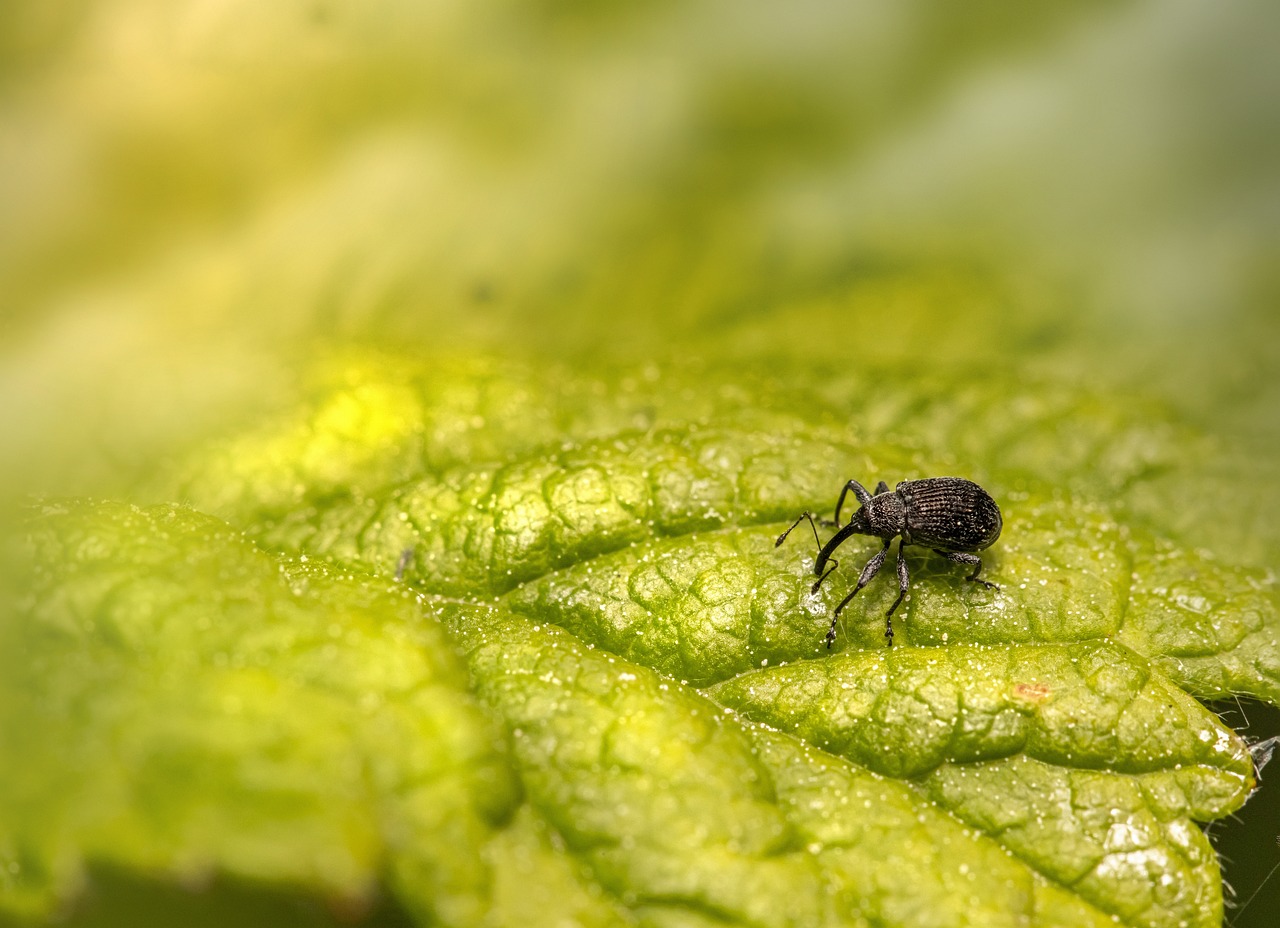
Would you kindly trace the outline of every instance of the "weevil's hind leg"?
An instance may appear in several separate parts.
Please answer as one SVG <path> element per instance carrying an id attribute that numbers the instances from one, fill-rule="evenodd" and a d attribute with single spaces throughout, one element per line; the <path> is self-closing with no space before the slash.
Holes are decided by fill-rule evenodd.
<path id="1" fill-rule="evenodd" d="M 885 480 L 880 480 L 875 489 L 874 496 L 878 496 L 890 492 L 890 488 Z"/>
<path id="2" fill-rule="evenodd" d="M 900 541 L 896 565 L 899 584 L 899 594 L 889 609 L 886 614 L 886 628 L 885 637 L 887 641 L 887 646 L 892 647 L 894 634 L 892 627 L 892 616 L 904 599 L 909 589 L 909 574 L 904 550 L 907 545 Z"/>
<path id="3" fill-rule="evenodd" d="M 861 591 L 879 571 L 883 564 L 891 541 L 885 541 L 884 546 L 864 567 L 855 588 L 841 601 L 834 611 L 830 627 L 826 637 L 827 648 L 831 648 L 835 640 L 837 623 L 840 614 L 857 593 Z"/>
<path id="4" fill-rule="evenodd" d="M 810 512 L 804 511 L 789 528 L 779 535 L 775 543 L 775 547 L 781 546 L 789 535 L 799 524 L 803 520 L 808 519 L 814 534 L 816 544 L 820 551 L 822 547 L 822 543 L 818 535 L 814 517 Z"/>
<path id="5" fill-rule="evenodd" d="M 974 567 L 973 572 L 964 579 L 969 581 L 979 583 L 990 589 L 1000 589 L 996 584 L 979 578 L 979 574 L 983 566 L 980 558 L 974 554 L 959 552 L 938 552 L 948 559 L 958 563 L 964 564 Z"/>

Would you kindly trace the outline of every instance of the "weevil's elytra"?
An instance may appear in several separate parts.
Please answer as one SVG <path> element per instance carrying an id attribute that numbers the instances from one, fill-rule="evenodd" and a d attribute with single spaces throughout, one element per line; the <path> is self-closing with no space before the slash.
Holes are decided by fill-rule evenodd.
<path id="1" fill-rule="evenodd" d="M 820 541 L 814 516 L 806 510 L 775 542 L 779 547 L 802 520 L 808 519 L 819 547 L 813 570 L 819 578 L 811 587 L 814 593 L 838 565 L 831 554 L 853 535 L 867 535 L 881 538 L 884 546 L 866 563 L 853 590 L 837 605 L 825 640 L 829 649 L 835 641 L 838 616 L 858 592 L 880 571 L 894 537 L 901 537 L 896 564 L 900 593 L 886 614 L 886 638 L 890 647 L 893 639 L 892 616 L 909 590 L 909 576 L 903 549 L 910 545 L 925 547 L 953 561 L 974 567 L 966 579 L 996 590 L 997 586 L 978 577 L 983 565 L 976 553 L 996 542 L 1002 530 L 1001 512 L 992 497 L 976 483 L 961 477 L 940 477 L 900 482 L 891 492 L 886 482 L 880 481 L 873 496 L 858 481 L 850 479 L 839 495 L 833 521 L 823 523 L 838 530 L 825 544 Z M 854 493 L 861 505 L 846 525 L 840 527 L 840 514 L 849 491 Z"/>

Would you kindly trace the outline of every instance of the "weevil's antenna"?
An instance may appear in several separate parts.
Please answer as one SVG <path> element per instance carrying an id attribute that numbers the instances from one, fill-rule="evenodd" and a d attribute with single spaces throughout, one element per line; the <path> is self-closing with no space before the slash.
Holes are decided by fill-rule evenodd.
<path id="1" fill-rule="evenodd" d="M 814 517 L 810 512 L 806 511 L 797 518 L 793 524 L 778 537 L 775 543 L 775 547 L 781 546 L 792 531 L 796 528 L 801 521 L 807 519 L 812 528 L 818 550 L 821 551 L 822 547 L 822 543 L 818 534 Z"/>

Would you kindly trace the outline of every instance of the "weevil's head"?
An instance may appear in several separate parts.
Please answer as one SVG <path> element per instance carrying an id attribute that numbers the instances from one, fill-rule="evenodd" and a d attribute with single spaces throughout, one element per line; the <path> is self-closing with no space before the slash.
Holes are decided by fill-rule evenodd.
<path id="1" fill-rule="evenodd" d="M 852 527 L 852 531 L 856 534 L 876 534 L 873 530 L 867 512 L 866 507 L 862 506 L 851 516 L 848 524 Z"/>

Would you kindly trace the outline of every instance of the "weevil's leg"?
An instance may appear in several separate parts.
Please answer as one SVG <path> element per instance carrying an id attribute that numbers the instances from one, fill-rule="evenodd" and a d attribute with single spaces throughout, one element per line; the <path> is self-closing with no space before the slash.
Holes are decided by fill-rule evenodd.
<path id="1" fill-rule="evenodd" d="M 858 592 L 867 585 L 877 573 L 883 564 L 891 541 L 886 541 L 881 549 L 864 567 L 855 588 L 841 601 L 834 611 L 830 628 L 826 636 L 827 646 L 831 647 L 835 639 L 835 631 L 839 615 Z"/>
<path id="2" fill-rule="evenodd" d="M 775 543 L 775 547 L 779 547 L 802 520 L 808 519 L 814 534 L 815 540 L 820 551 L 822 544 L 818 535 L 813 515 L 809 512 L 805 510 L 797 519 L 793 524 L 778 537 Z"/>
<path id="3" fill-rule="evenodd" d="M 896 566 L 899 584 L 899 594 L 885 616 L 891 617 L 903 600 L 909 588 L 909 576 L 905 553 L 906 542 L 900 542 L 899 546 Z M 886 637 L 892 637 L 891 631 Z"/>
<path id="4" fill-rule="evenodd" d="M 900 542 L 899 546 L 896 566 L 899 584 L 899 594 L 889 609 L 886 614 L 886 629 L 885 636 L 888 641 L 888 646 L 892 647 L 894 633 L 893 633 L 891 617 L 903 600 L 909 588 L 909 577 L 905 553 L 906 542 Z"/>
<path id="5" fill-rule="evenodd" d="M 838 516 L 846 494 L 849 489 L 847 485 L 845 491 L 843 492 L 837 505 L 837 515 L 836 519 L 830 520 L 820 519 L 819 522 L 825 526 L 834 527 L 839 527 Z M 884 493 L 890 492 L 888 485 L 885 481 L 881 480 L 877 485 L 873 495 L 878 496 Z M 855 494 L 862 486 L 856 483 L 856 481 L 851 481 L 855 486 Z"/>
<path id="6" fill-rule="evenodd" d="M 869 583 L 876 575 L 884 563 L 892 540 L 885 541 L 881 550 L 864 566 L 854 590 L 836 609 L 837 614 L 844 608 L 852 597 Z"/>
<path id="7" fill-rule="evenodd" d="M 996 584 L 979 578 L 979 574 L 983 566 L 980 558 L 974 554 L 959 552 L 937 552 L 949 559 L 958 563 L 969 565 L 974 567 L 973 573 L 966 577 L 966 580 L 979 583 L 990 589 L 1000 589 Z"/>
<path id="8" fill-rule="evenodd" d="M 836 630 L 839 614 L 838 610 L 832 617 L 830 627 L 825 637 L 827 648 L 831 649 L 836 638 Z M 854 597 L 856 590 L 849 594 L 841 604 L 842 606 Z"/>
<path id="9" fill-rule="evenodd" d="M 829 559 L 830 566 L 811 587 L 811 593 L 816 594 L 824 581 L 836 568 L 839 562 L 834 559 Z"/>
<path id="10" fill-rule="evenodd" d="M 854 492 L 861 505 L 865 505 L 869 502 L 871 498 L 864 487 L 856 480 L 850 479 L 842 490 L 836 504 L 834 521 L 836 526 L 839 526 L 840 513 L 847 495 L 850 491 Z"/>

